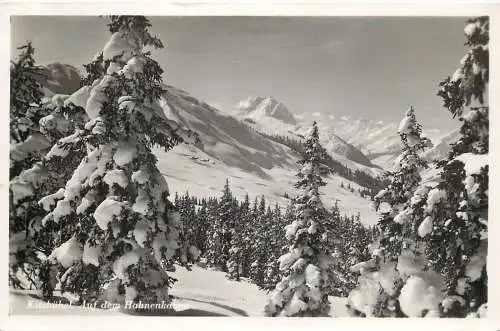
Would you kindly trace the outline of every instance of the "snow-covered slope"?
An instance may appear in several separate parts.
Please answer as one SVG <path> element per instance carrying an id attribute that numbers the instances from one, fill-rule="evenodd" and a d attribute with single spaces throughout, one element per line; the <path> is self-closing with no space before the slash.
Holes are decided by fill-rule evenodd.
<path id="1" fill-rule="evenodd" d="M 297 169 L 295 166 L 286 167 L 276 166 L 269 169 L 261 169 L 267 175 L 261 176 L 256 173 L 247 172 L 237 167 L 229 167 L 221 160 L 215 159 L 206 153 L 192 145 L 182 144 L 175 147 L 167 153 L 162 150 L 156 150 L 155 154 L 159 160 L 159 168 L 166 177 L 172 192 L 183 193 L 187 191 L 198 197 L 221 196 L 225 179 L 228 178 L 234 195 L 242 200 L 247 192 L 251 198 L 264 195 L 268 203 L 279 203 L 283 208 L 288 203 L 288 199 L 284 197 L 285 193 L 292 196 L 299 192 L 294 187 Z M 331 208 L 337 199 L 342 212 L 351 215 L 360 214 L 362 223 L 366 225 L 373 225 L 379 220 L 375 211 L 370 208 L 370 200 L 340 187 L 342 182 L 347 187 L 348 183 L 356 191 L 360 186 L 340 176 L 330 176 L 326 178 L 327 185 L 321 189 L 322 199 L 326 207 Z"/>
<path id="2" fill-rule="evenodd" d="M 229 167 L 235 167 L 245 172 L 253 173 L 264 178 L 268 177 L 264 170 L 276 167 L 289 167 L 295 164 L 296 160 L 291 150 L 282 144 L 276 143 L 251 130 L 234 118 L 223 113 L 183 91 L 172 86 L 167 86 L 165 95 L 160 104 L 168 117 L 181 125 L 197 132 L 202 144 L 201 149 L 213 159 L 218 159 Z"/>

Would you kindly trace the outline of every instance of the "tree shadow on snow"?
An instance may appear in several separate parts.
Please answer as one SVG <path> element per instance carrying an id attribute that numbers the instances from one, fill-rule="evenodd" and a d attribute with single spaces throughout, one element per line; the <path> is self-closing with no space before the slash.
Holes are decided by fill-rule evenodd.
<path id="1" fill-rule="evenodd" d="M 229 316 L 222 314 L 218 313 L 199 309 L 188 309 L 180 311 L 167 310 L 163 309 L 134 310 L 126 309 L 121 309 L 121 312 L 128 315 L 141 316 L 173 316 L 171 317 L 180 316 L 189 316 L 200 317 L 209 316 L 209 317 L 213 316 L 217 317 L 218 316 Z"/>
<path id="2" fill-rule="evenodd" d="M 228 316 L 230 315 L 210 311 L 201 309 L 191 308 L 183 310 L 177 311 L 170 309 L 127 309 L 121 308 L 120 311 L 125 314 L 129 315 L 140 316 L 190 316 L 194 317 L 213 316 Z M 178 297 L 174 296 L 170 296 L 170 299 L 177 299 L 181 301 L 190 301 L 204 303 L 217 307 L 225 309 L 241 316 L 248 316 L 246 312 L 243 310 L 214 302 L 190 298 Z"/>
<path id="3" fill-rule="evenodd" d="M 220 308 L 225 309 L 234 313 L 241 316 L 248 316 L 248 314 L 244 310 L 215 302 L 211 301 L 207 301 L 191 298 L 179 298 L 179 299 L 188 301 L 192 301 L 197 302 L 209 304 L 216 307 Z"/>

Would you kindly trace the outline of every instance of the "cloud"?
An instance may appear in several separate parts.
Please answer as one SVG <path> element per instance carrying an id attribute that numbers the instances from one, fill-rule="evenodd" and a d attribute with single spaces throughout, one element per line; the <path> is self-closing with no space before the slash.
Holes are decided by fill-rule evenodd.
<path id="1" fill-rule="evenodd" d="M 320 117 L 321 115 L 321 113 L 319 112 L 316 112 L 312 113 L 312 116 L 316 117 Z"/>

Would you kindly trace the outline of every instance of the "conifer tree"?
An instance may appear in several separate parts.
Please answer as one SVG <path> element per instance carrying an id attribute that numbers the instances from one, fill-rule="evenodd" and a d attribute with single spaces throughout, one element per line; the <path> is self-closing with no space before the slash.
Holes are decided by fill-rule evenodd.
<path id="1" fill-rule="evenodd" d="M 207 214 L 208 212 L 208 217 L 207 221 L 209 229 L 207 234 L 207 238 L 206 251 L 205 256 L 207 260 L 207 264 L 212 267 L 215 267 L 219 265 L 220 253 L 222 251 L 221 240 L 221 228 L 219 224 L 219 201 L 215 198 L 210 198 L 209 200 Z"/>
<path id="2" fill-rule="evenodd" d="M 179 201 L 175 205 L 181 217 L 182 224 L 183 224 L 185 240 L 193 246 L 198 247 L 196 237 L 197 229 L 198 225 L 196 217 L 196 213 L 194 200 L 190 196 L 187 190 L 183 197 L 179 198 Z"/>
<path id="3" fill-rule="evenodd" d="M 419 226 L 419 235 L 427 241 L 426 254 L 433 268 L 444 276 L 446 294 L 439 306 L 440 314 L 448 317 L 484 316 L 487 304 L 487 272 L 486 265 L 488 230 L 488 191 L 489 115 L 489 107 L 485 99 L 489 78 L 489 17 L 478 17 L 468 21 L 464 30 L 469 50 L 460 62 L 460 66 L 453 75 L 441 82 L 438 95 L 442 97 L 445 106 L 454 117 L 458 117 L 462 123 L 460 130 L 460 138 L 452 147 L 447 159 L 438 163 L 441 171 L 438 185 L 429 192 L 424 208 L 426 216 Z"/>
<path id="4" fill-rule="evenodd" d="M 34 49 L 30 41 L 26 44 L 17 48 L 22 51 L 17 60 L 11 62 L 10 71 L 10 137 L 11 143 L 18 143 L 26 140 L 30 133 L 29 129 L 32 125 L 36 125 L 41 117 L 37 113 L 30 110 L 39 108 L 42 104 L 43 91 L 39 81 L 43 76 L 43 70 L 35 64 L 34 53 Z"/>
<path id="5" fill-rule="evenodd" d="M 174 204 L 180 215 L 183 228 L 183 237 L 185 245 L 181 249 L 181 254 L 175 257 L 182 259 L 179 261 L 186 266 L 187 260 L 181 260 L 189 255 L 187 251 L 182 254 L 182 250 L 191 249 L 191 253 L 199 257 L 200 251 L 200 246 L 198 246 L 199 239 L 197 236 L 203 223 L 199 223 L 196 212 L 197 198 L 189 196 L 189 192 L 186 191 L 185 195 L 181 198 L 175 197 L 179 200 Z M 170 270 L 174 271 L 175 267 L 173 266 L 174 260 L 170 260 Z"/>
<path id="6" fill-rule="evenodd" d="M 366 257 L 365 250 L 365 246 L 369 243 L 365 240 L 367 230 L 361 224 L 359 220 L 345 215 L 341 215 L 339 210 L 338 201 L 336 201 L 330 212 L 330 219 L 334 229 L 328 233 L 329 236 L 328 241 L 330 246 L 333 247 L 335 262 L 330 269 L 332 287 L 330 291 L 330 295 L 340 296 L 344 296 L 355 287 L 357 279 L 352 271 L 350 271 L 350 267 Z"/>
<path id="7" fill-rule="evenodd" d="M 81 300 L 96 300 L 105 285 L 116 279 L 118 289 L 115 300 L 130 300 L 146 302 L 169 301 L 168 290 L 173 281 L 164 270 L 164 264 L 175 258 L 186 262 L 185 254 L 196 252 L 190 249 L 183 249 L 183 231 L 179 214 L 168 199 L 169 191 L 166 181 L 156 166 L 156 159 L 150 148 L 156 145 L 168 150 L 184 139 L 189 139 L 190 134 L 182 131 L 176 124 L 154 110 L 154 104 L 162 97 L 163 89 L 160 65 L 150 57 L 147 47 L 162 48 L 161 41 L 149 33 L 151 25 L 148 19 L 142 16 L 111 16 L 108 26 L 112 35 L 103 51 L 103 71 L 96 74 L 90 85 L 85 85 L 71 96 L 75 103 L 85 105 L 85 110 L 90 119 L 83 128 L 57 142 L 46 156 L 46 163 L 57 163 L 74 152 L 75 146 L 86 146 L 86 154 L 65 186 L 55 193 L 42 199 L 39 203 L 49 212 L 42 221 L 44 226 L 55 228 L 54 239 L 56 247 L 48 258 L 60 271 L 61 290 L 78 294 Z"/>
<path id="8" fill-rule="evenodd" d="M 276 287 L 270 294 L 268 303 L 265 308 L 266 314 L 270 316 L 327 316 L 330 309 L 328 298 L 329 281 L 328 276 L 328 268 L 332 261 L 331 254 L 326 244 L 325 227 L 325 217 L 327 213 L 321 202 L 319 188 L 326 184 L 321 177 L 322 167 L 321 162 L 324 158 L 324 150 L 319 142 L 319 135 L 317 126 L 315 121 L 306 138 L 304 145 L 305 149 L 304 158 L 298 162 L 301 168 L 297 175 L 298 179 L 296 187 L 302 190 L 302 195 L 295 199 L 297 210 L 297 219 L 286 227 L 286 237 L 290 242 L 289 251 L 279 258 L 281 278 Z"/>
<path id="9" fill-rule="evenodd" d="M 85 118 L 83 110 L 71 104 L 66 103 L 67 96 L 61 95 L 55 95 L 51 98 L 45 97 L 41 86 L 38 82 L 44 75 L 42 69 L 36 65 L 33 57 L 34 51 L 33 46 L 29 43 L 19 48 L 22 52 L 17 60 L 11 64 L 11 109 L 10 184 L 9 228 L 10 238 L 10 265 L 9 278 L 13 286 L 25 286 L 26 282 L 18 279 L 19 272 L 25 275 L 21 277 L 30 282 L 29 286 L 39 287 L 42 262 L 53 247 L 48 232 L 40 228 L 40 222 L 45 212 L 38 204 L 38 200 L 64 183 L 71 174 L 67 167 L 55 169 L 47 166 L 43 161 L 43 157 L 57 139 L 74 132 L 75 128 L 81 125 Z M 66 165 L 76 166 L 75 160 L 65 159 Z M 75 156 L 81 155 L 81 151 L 75 150 Z"/>
<path id="10" fill-rule="evenodd" d="M 227 270 L 228 274 L 228 278 L 232 280 L 239 281 L 241 276 L 242 268 L 241 269 L 242 263 L 242 256 L 243 252 L 241 242 L 241 238 L 240 234 L 237 229 L 233 228 L 231 231 L 230 247 L 228 253 Z"/>
<path id="11" fill-rule="evenodd" d="M 245 277 L 249 277 L 249 269 L 251 261 L 252 249 L 252 236 L 253 232 L 252 229 L 254 224 L 250 204 L 250 199 L 248 193 L 247 193 L 244 200 L 240 206 L 240 214 L 241 220 L 240 220 L 242 228 L 241 241 L 242 250 L 241 255 L 241 275 Z"/>
<path id="12" fill-rule="evenodd" d="M 260 217 L 264 217 L 266 212 L 266 207 L 267 207 L 264 195 L 261 195 L 261 200 L 260 198 L 259 206 L 258 210 L 259 214 Z"/>
<path id="13" fill-rule="evenodd" d="M 252 218 L 254 226 L 253 234 L 251 237 L 251 254 L 249 255 L 250 259 L 249 274 L 250 278 L 257 284 L 262 284 L 263 280 L 264 272 L 264 266 L 262 250 L 262 245 L 264 241 L 263 230 L 263 225 L 265 222 L 264 218 L 265 206 L 265 200 L 263 196 L 261 196 L 260 202 L 256 196 L 252 208 Z"/>
<path id="14" fill-rule="evenodd" d="M 227 178 L 225 183 L 222 196 L 218 205 L 217 211 L 213 224 L 212 222 L 211 236 L 208 249 L 209 253 L 209 263 L 214 267 L 227 273 L 227 264 L 229 256 L 229 251 L 231 247 L 231 239 L 234 226 L 234 219 L 233 196 L 229 185 L 229 181 Z"/>
<path id="15" fill-rule="evenodd" d="M 228 272 L 227 265 L 229 257 L 229 251 L 231 247 L 231 240 L 234 234 L 233 232 L 234 230 L 233 200 L 233 196 L 229 185 L 229 181 L 227 178 L 219 206 L 219 220 L 218 225 L 220 226 L 221 236 L 221 249 L 218 264 L 222 271 Z"/>
<path id="16" fill-rule="evenodd" d="M 11 145 L 10 162 L 10 176 L 11 180 L 24 170 L 29 168 L 42 157 L 39 150 L 45 150 L 50 147 L 50 143 L 41 134 L 37 133 L 39 119 L 49 113 L 41 107 L 43 94 L 38 79 L 42 72 L 40 68 L 35 65 L 34 54 L 34 48 L 30 42 L 18 48 L 21 52 L 17 60 L 11 62 L 10 71 L 10 141 Z M 34 191 L 29 183 L 16 183 L 10 183 L 9 236 L 10 242 L 9 281 L 14 287 L 22 287 L 17 275 L 20 270 L 34 284 L 35 270 L 31 270 L 38 260 L 32 246 L 29 233 L 29 224 L 32 218 L 40 215 L 40 211 L 33 197 Z M 37 150 L 33 151 L 26 142 L 32 134 L 36 134 L 35 140 L 42 142 Z"/>
<path id="17" fill-rule="evenodd" d="M 487 300 L 486 248 L 487 244 L 488 178 L 488 106 L 484 104 L 489 68 L 488 62 L 489 22 L 485 16 L 468 21 L 465 32 L 470 50 L 462 60 L 461 65 L 453 75 L 442 82 L 438 94 L 444 99 L 444 105 L 454 117 L 458 116 L 463 123 L 459 140 L 453 144 L 449 156 L 436 163 L 439 170 L 435 185 L 426 184 L 414 185 L 420 180 L 414 172 L 405 173 L 404 184 L 413 188 L 408 194 L 394 200 L 388 213 L 393 213 L 392 222 L 404 225 L 393 236 L 403 238 L 384 254 L 388 242 L 380 241 L 380 247 L 372 246 L 371 251 L 377 256 L 387 256 L 398 263 L 395 269 L 379 267 L 378 278 L 369 272 L 378 269 L 376 264 L 359 264 L 358 268 L 362 273 L 359 287 L 350 294 L 359 311 L 376 302 L 377 316 L 392 316 L 387 311 L 400 312 L 396 316 L 427 317 L 444 316 L 448 317 L 485 316 Z M 384 290 L 385 300 L 379 300 L 379 293 L 367 290 L 376 280 Z M 381 192 L 374 201 L 385 196 L 399 197 L 393 193 Z M 382 237 L 387 237 L 387 229 L 378 228 Z M 470 105 L 476 101 L 478 106 Z"/>
<path id="18" fill-rule="evenodd" d="M 415 225 L 418 221 L 419 214 L 413 198 L 421 182 L 420 172 L 428 166 L 421 155 L 426 148 L 431 146 L 430 141 L 421 135 L 421 125 L 417 122 L 414 109 L 410 106 L 401 122 L 398 130 L 401 140 L 402 150 L 395 162 L 394 168 L 388 174 L 389 184 L 374 197 L 374 203 L 381 216 L 377 226 L 380 231 L 380 236 L 372 246 L 372 260 L 361 262 L 352 266 L 352 271 L 361 273 L 358 288 L 351 293 L 351 297 L 360 296 L 357 309 L 366 316 L 390 317 L 400 317 L 404 315 L 399 306 L 398 298 L 405 279 L 407 276 L 399 263 L 401 254 L 405 252 L 407 258 L 417 258 L 422 253 L 416 249 Z M 365 306 L 361 308 L 359 302 L 363 302 Z M 374 288 L 379 290 L 368 290 Z"/>
<path id="19" fill-rule="evenodd" d="M 208 205 L 206 198 L 201 198 L 201 205 L 196 215 L 196 222 L 197 226 L 195 230 L 196 246 L 204 255 L 206 254 L 208 237 L 209 229 L 209 225 L 208 218 L 209 220 Z"/>
<path id="20" fill-rule="evenodd" d="M 227 255 L 227 273 L 226 278 L 234 280 L 239 281 L 241 274 L 241 256 L 242 252 L 241 239 L 241 216 L 239 212 L 239 203 L 236 197 L 233 196 L 231 206 L 231 226 L 229 229 L 230 234 L 229 243 L 229 247 Z"/>
<path id="21" fill-rule="evenodd" d="M 265 250 L 268 251 L 265 268 L 262 288 L 266 290 L 270 290 L 274 289 L 279 280 L 279 266 L 278 257 L 285 253 L 284 249 L 286 245 L 283 239 L 284 237 L 282 233 L 286 224 L 282 215 L 279 205 L 276 203 L 274 208 L 269 217 L 270 223 L 269 221 L 268 230 L 265 243 L 269 243 L 267 247 L 265 245 Z"/>
<path id="22" fill-rule="evenodd" d="M 417 122 L 414 108 L 410 107 L 407 111 L 398 129 L 401 140 L 402 150 L 395 163 L 394 169 L 388 173 L 388 177 L 390 182 L 388 186 L 377 194 L 374 198 L 376 209 L 381 212 L 381 218 L 378 224 L 382 234 L 380 241 L 380 250 L 384 258 L 390 261 L 396 261 L 401 251 L 403 237 L 409 237 L 413 233 L 412 220 L 415 216 L 410 200 L 419 185 L 421 181 L 421 177 L 420 172 L 428 167 L 427 162 L 421 156 L 425 149 L 432 145 L 429 139 L 421 135 L 422 130 L 421 125 Z M 388 204 L 387 208 L 380 210 L 380 205 L 383 203 Z"/>

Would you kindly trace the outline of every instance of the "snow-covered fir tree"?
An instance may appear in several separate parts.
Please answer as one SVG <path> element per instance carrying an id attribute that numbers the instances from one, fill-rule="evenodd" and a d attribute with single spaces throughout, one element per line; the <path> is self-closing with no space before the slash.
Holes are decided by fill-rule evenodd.
<path id="1" fill-rule="evenodd" d="M 184 230 L 184 237 L 185 241 L 188 245 L 196 247 L 200 250 L 200 246 L 198 246 L 198 238 L 196 237 L 199 232 L 199 227 L 203 224 L 198 221 L 196 214 L 196 208 L 197 202 L 195 197 L 191 197 L 187 191 L 181 198 L 176 193 L 176 196 L 174 204 L 180 215 Z"/>
<path id="2" fill-rule="evenodd" d="M 281 210 L 278 204 L 276 204 L 273 210 L 267 214 L 269 222 L 266 240 L 267 245 L 264 245 L 264 249 L 271 253 L 267 255 L 262 288 L 268 290 L 274 289 L 279 280 L 279 264 L 278 257 L 284 253 L 285 243 L 283 234 L 285 225 L 284 218 L 281 214 Z"/>
<path id="3" fill-rule="evenodd" d="M 242 261 L 243 255 L 242 257 L 243 252 L 241 243 L 241 239 L 240 235 L 236 229 L 232 229 L 231 234 L 230 247 L 228 253 L 227 270 L 228 274 L 228 278 L 232 280 L 239 281 L 242 273 Z"/>
<path id="4" fill-rule="evenodd" d="M 346 216 L 348 215 L 341 216 L 338 209 L 338 205 L 334 205 L 332 212 L 332 219 L 337 220 L 336 223 L 337 228 L 335 240 L 336 241 L 334 255 L 336 263 L 332 269 L 332 290 L 331 295 L 344 297 L 348 295 L 350 291 L 356 287 L 357 283 L 357 273 L 351 272 L 350 267 L 362 261 L 366 261 L 370 258 L 367 246 L 373 241 L 372 228 L 365 228 L 360 221 L 360 217 Z"/>
<path id="5" fill-rule="evenodd" d="M 147 48 L 162 48 L 161 41 L 149 33 L 151 23 L 144 16 L 111 16 L 108 26 L 112 35 L 102 52 L 102 65 L 92 67 L 105 69 L 94 73 L 93 80 L 69 97 L 73 103 L 84 108 L 90 120 L 73 134 L 59 140 L 46 156 L 46 163 L 57 162 L 74 153 L 75 146 L 85 145 L 86 154 L 65 186 L 40 200 L 40 204 L 49 212 L 42 221 L 44 226 L 56 230 L 53 237 L 56 247 L 47 259 L 58 269 L 61 290 L 75 293 L 83 300 L 95 300 L 101 293 L 105 285 L 115 284 L 114 300 L 130 300 L 146 302 L 169 301 L 168 290 L 173 281 L 161 266 L 177 256 L 181 261 L 187 261 L 186 252 L 196 254 L 196 250 L 183 250 L 183 233 L 179 215 L 168 198 L 170 189 L 156 166 L 156 159 L 150 149 L 156 145 L 168 150 L 190 135 L 183 135 L 178 126 L 157 110 L 156 102 L 162 97 L 163 88 L 161 75 L 162 71 L 157 62 L 152 59 Z"/>
<path id="6" fill-rule="evenodd" d="M 418 224 L 420 214 L 416 212 L 414 200 L 412 199 L 421 181 L 421 171 L 428 167 L 427 163 L 421 156 L 427 147 L 431 146 L 430 141 L 421 135 L 422 128 L 416 119 L 414 108 L 410 107 L 407 111 L 399 126 L 398 130 L 401 140 L 402 151 L 396 160 L 393 170 L 388 173 L 389 184 L 374 197 L 374 205 L 381 215 L 380 221 L 377 225 L 381 236 L 370 246 L 372 255 L 370 260 L 361 262 L 352 266 L 352 270 L 361 273 L 358 279 L 358 287 L 350 293 L 350 308 L 357 310 L 359 314 L 366 316 L 389 317 L 400 317 L 405 315 L 400 308 L 398 300 L 405 276 L 402 267 L 398 262 L 402 253 L 409 254 L 416 259 L 420 253 L 415 251 L 415 224 Z"/>
<path id="7" fill-rule="evenodd" d="M 42 99 L 44 95 L 39 80 L 43 76 L 43 72 L 41 68 L 35 64 L 34 53 L 34 49 L 30 41 L 25 45 L 18 47 L 21 52 L 16 60 L 11 62 L 10 71 L 10 139 L 12 152 L 10 163 L 10 179 L 18 175 L 21 171 L 31 167 L 37 161 L 41 158 L 39 152 L 50 148 L 50 143 L 39 133 L 38 123 L 40 119 L 48 114 L 49 110 L 42 107 Z M 38 148 L 33 148 L 30 142 L 34 142 L 38 143 Z"/>
<path id="8" fill-rule="evenodd" d="M 245 196 L 245 200 L 241 202 L 239 216 L 240 214 L 241 234 L 241 272 L 242 276 L 249 277 L 249 267 L 251 262 L 252 248 L 253 224 L 253 216 L 251 212 L 250 199 L 248 193 Z"/>
<path id="9" fill-rule="evenodd" d="M 320 199 L 319 187 L 326 185 L 320 174 L 322 170 L 321 162 L 324 158 L 324 150 L 319 142 L 319 135 L 317 126 L 315 121 L 304 142 L 305 152 L 305 158 L 299 161 L 301 168 L 297 175 L 299 179 L 296 184 L 297 188 L 302 189 L 302 195 L 295 199 L 297 211 L 297 219 L 286 227 L 286 237 L 290 242 L 289 251 L 279 258 L 281 279 L 269 296 L 269 301 L 265 308 L 267 316 L 327 316 L 330 309 L 328 298 L 329 281 L 328 276 L 328 268 L 332 261 L 330 250 L 326 244 L 325 227 L 325 217 L 327 213 Z"/>
<path id="10" fill-rule="evenodd" d="M 485 316 L 487 304 L 487 272 L 486 265 L 488 234 L 488 198 L 489 108 L 485 97 L 489 80 L 489 17 L 478 17 L 467 22 L 464 31 L 469 49 L 454 74 L 443 81 L 438 92 L 453 117 L 458 117 L 462 123 L 460 130 L 460 138 L 452 147 L 447 159 L 439 162 L 440 177 L 436 186 L 429 191 L 424 208 L 426 217 L 419 227 L 419 234 L 427 242 L 426 251 L 431 266 L 444 276 L 445 294 L 439 306 L 439 313 L 444 316 L 454 317 L 475 316 Z"/>
<path id="11" fill-rule="evenodd" d="M 250 252 L 252 262 L 250 270 L 250 277 L 257 285 L 261 289 L 269 290 L 273 288 L 278 279 L 277 270 L 278 266 L 277 259 L 282 254 L 283 238 L 282 233 L 284 225 L 281 220 L 281 212 L 277 206 L 273 211 L 267 203 L 262 195 L 257 208 L 257 199 L 254 210 L 254 217 L 255 221 L 251 228 L 254 229 L 253 241 L 253 245 Z"/>
<path id="12" fill-rule="evenodd" d="M 227 265 L 228 272 L 227 277 L 233 280 L 239 281 L 243 271 L 242 266 L 244 250 L 243 242 L 245 233 L 244 226 L 245 224 L 243 223 L 244 219 L 240 209 L 240 204 L 237 199 L 233 196 L 232 207 L 232 219 L 230 231 L 231 237 L 230 235 L 229 245 Z"/>
<path id="13" fill-rule="evenodd" d="M 34 53 L 34 49 L 31 42 L 16 48 L 22 51 L 16 60 L 11 62 L 10 69 L 10 136 L 11 142 L 20 142 L 25 140 L 29 134 L 28 128 L 35 123 L 28 122 L 28 110 L 33 107 L 39 107 L 43 96 L 42 87 L 39 82 L 40 78 L 44 75 L 42 69 L 35 64 Z"/>
<path id="14" fill-rule="evenodd" d="M 196 214 L 196 226 L 194 230 L 194 234 L 196 239 L 196 243 L 195 246 L 202 252 L 206 252 L 207 237 L 209 229 L 208 216 L 208 203 L 206 199 L 202 197 L 201 202 Z"/>
<path id="15" fill-rule="evenodd" d="M 412 199 L 419 208 L 414 208 L 416 215 L 420 215 L 416 232 L 425 243 L 423 257 L 419 257 L 418 262 L 410 260 L 407 255 L 401 255 L 399 264 L 406 260 L 406 265 L 419 272 L 410 274 L 401 290 L 399 301 L 402 311 L 408 316 L 437 316 L 450 317 L 485 316 L 487 303 L 487 280 L 486 265 L 488 202 L 488 165 L 489 125 L 488 108 L 484 98 L 489 75 L 489 21 L 486 16 L 469 20 L 464 30 L 467 40 L 466 44 L 470 49 L 460 62 L 460 66 L 453 75 L 442 82 L 438 93 L 443 99 L 444 105 L 454 117 L 458 116 L 463 123 L 458 141 L 453 144 L 449 155 L 437 163 L 438 174 L 430 185 L 422 185 L 415 193 Z"/>
<path id="16" fill-rule="evenodd" d="M 211 232 L 208 247 L 209 256 L 208 257 L 208 263 L 217 269 L 227 272 L 228 270 L 228 266 L 229 252 L 231 248 L 231 242 L 235 229 L 235 216 L 234 199 L 230 187 L 228 178 L 226 181 L 222 196 L 218 205 L 217 214 L 213 223 L 212 221 Z"/>
<path id="17" fill-rule="evenodd" d="M 224 186 L 223 193 L 219 207 L 219 218 L 218 223 L 220 234 L 219 236 L 220 240 L 220 249 L 218 262 L 218 266 L 224 271 L 228 272 L 228 267 L 229 251 L 231 247 L 231 239 L 233 235 L 234 224 L 234 220 L 233 197 L 229 184 L 229 180 L 226 179 L 226 182 Z"/>
<path id="18" fill-rule="evenodd" d="M 402 150 L 395 162 L 394 167 L 389 173 L 388 176 L 390 182 L 388 186 L 377 194 L 374 198 L 374 203 L 376 208 L 381 214 L 381 218 L 378 224 L 381 234 L 379 251 L 384 259 L 391 261 L 395 261 L 400 253 L 402 245 L 403 237 L 411 235 L 413 229 L 411 219 L 414 215 L 410 200 L 421 181 L 421 171 L 427 168 L 428 164 L 422 157 L 422 153 L 432 145 L 429 139 L 421 135 L 422 130 L 421 126 L 416 119 L 414 108 L 410 106 L 399 126 L 398 130 L 401 140 Z M 385 204 L 385 208 L 380 204 Z"/>
<path id="19" fill-rule="evenodd" d="M 40 132 L 38 124 L 39 120 L 48 114 L 48 109 L 42 108 L 42 99 L 43 95 L 42 88 L 38 81 L 43 71 L 35 65 L 34 54 L 34 49 L 31 42 L 17 48 L 22 51 L 17 60 L 11 62 L 10 71 L 10 140 L 11 144 L 10 161 L 10 180 L 9 237 L 10 241 L 9 282 L 16 287 L 22 287 L 22 282 L 19 278 L 19 272 L 27 278 L 32 285 L 36 284 L 36 265 L 38 260 L 33 243 L 30 228 L 30 224 L 33 218 L 40 217 L 41 213 L 34 196 L 35 190 L 25 174 L 22 178 L 16 178 L 22 171 L 32 167 L 50 147 L 50 143 Z M 37 176 L 29 176 L 33 180 Z M 37 146 L 31 146 L 38 142 Z"/>
<path id="20" fill-rule="evenodd" d="M 218 219 L 219 205 L 219 201 L 215 198 L 211 198 L 208 203 L 207 218 L 208 227 L 206 249 L 204 256 L 207 260 L 207 264 L 212 267 L 216 267 L 219 263 L 219 256 L 217 255 L 222 249 L 221 243 L 220 228 L 218 225 L 219 217 Z"/>
<path id="21" fill-rule="evenodd" d="M 453 116 L 458 116 L 463 123 L 460 130 L 461 136 L 453 145 L 449 155 L 437 163 L 436 176 L 414 188 L 412 194 L 406 195 L 407 201 L 394 212 L 392 207 L 388 212 L 395 214 L 393 221 L 403 224 L 402 239 L 394 248 L 385 253 L 383 242 L 369 247 L 376 259 L 355 266 L 361 273 L 358 288 L 351 292 L 349 303 L 357 308 L 358 313 L 371 314 L 378 308 L 381 316 L 439 317 L 485 316 L 487 301 L 487 280 L 486 265 L 488 194 L 488 106 L 484 104 L 489 68 L 488 60 L 489 24 L 488 17 L 469 20 L 465 29 L 469 50 L 462 60 L 460 66 L 453 75 L 442 82 L 438 93 Z M 385 254 L 392 258 L 394 266 L 382 266 L 379 259 Z M 388 195 L 384 191 L 380 196 Z M 383 292 L 378 291 L 382 286 Z"/>
<path id="22" fill-rule="evenodd" d="M 38 82 L 44 75 L 42 69 L 35 65 L 33 57 L 34 49 L 30 43 L 19 48 L 22 52 L 18 60 L 11 65 L 11 133 L 10 158 L 11 171 L 9 211 L 10 255 L 10 267 L 9 278 L 13 286 L 26 286 L 26 280 L 30 286 L 40 287 L 40 266 L 53 247 L 48 229 L 41 229 L 41 220 L 45 212 L 38 204 L 38 200 L 47 194 L 51 193 L 66 181 L 71 174 L 67 166 L 76 166 L 76 162 L 66 158 L 66 167 L 50 167 L 42 161 L 44 156 L 58 139 L 73 132 L 75 128 L 82 125 L 85 119 L 84 110 L 64 102 L 69 96 L 56 94 L 51 97 L 49 91 L 45 97 L 43 88 Z M 75 150 L 75 156 L 81 155 L 83 150 Z"/>
<path id="23" fill-rule="evenodd" d="M 251 237 L 251 242 L 249 258 L 249 276 L 255 283 L 259 285 L 263 284 L 265 263 L 265 256 L 261 246 L 264 242 L 265 206 L 265 200 L 262 195 L 260 201 L 255 197 L 251 213 L 254 230 Z"/>

